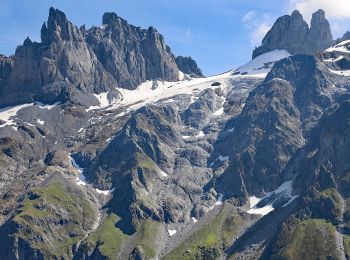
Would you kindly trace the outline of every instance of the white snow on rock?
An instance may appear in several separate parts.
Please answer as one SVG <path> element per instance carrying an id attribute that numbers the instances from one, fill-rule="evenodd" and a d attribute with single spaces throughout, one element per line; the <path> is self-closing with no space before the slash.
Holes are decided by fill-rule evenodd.
<path id="1" fill-rule="evenodd" d="M 194 217 L 192 217 L 193 224 L 194 222 L 195 224 L 198 220 Z"/>
<path id="2" fill-rule="evenodd" d="M 341 42 L 334 46 L 326 50 L 328 52 L 335 52 L 335 51 L 337 52 L 350 53 L 350 50 L 347 49 L 347 46 L 350 46 L 350 40 L 346 40 L 346 41 Z"/>
<path id="3" fill-rule="evenodd" d="M 115 103 L 116 103 L 116 101 L 115 99 L 111 100 L 109 100 L 108 96 L 109 92 L 105 92 L 98 94 L 94 94 L 94 95 L 98 100 L 100 104 L 97 106 L 92 106 L 85 110 L 88 111 L 99 109 L 103 109 L 109 107 Z"/>
<path id="4" fill-rule="evenodd" d="M 344 56 L 341 56 L 340 54 L 340 56 L 336 58 L 332 58 L 324 60 L 324 61 L 329 62 L 336 62 L 344 58 Z"/>
<path id="5" fill-rule="evenodd" d="M 189 136 L 183 135 L 182 138 L 184 139 L 188 139 L 192 137 L 190 136 Z"/>
<path id="6" fill-rule="evenodd" d="M 206 89 L 216 89 L 216 86 L 211 86 L 213 82 L 218 81 L 230 80 L 229 79 L 234 77 L 233 76 L 231 71 L 226 73 L 206 78 L 195 78 L 188 80 L 175 82 L 161 81 L 147 81 L 143 83 L 138 87 L 134 90 L 122 89 L 117 89 L 120 91 L 122 98 L 119 102 L 113 105 L 112 108 L 120 106 L 129 106 L 129 109 L 135 110 L 149 103 L 155 103 L 162 99 L 168 99 L 177 95 L 182 94 L 187 94 L 192 96 L 192 103 L 198 98 L 193 96 L 193 92 L 200 92 Z"/>
<path id="7" fill-rule="evenodd" d="M 83 174 L 84 169 L 79 166 L 76 162 L 74 158 L 70 155 L 70 159 L 73 167 L 77 169 L 78 173 L 79 173 L 76 179 L 76 184 L 80 186 L 80 185 L 85 186 L 87 185 L 85 177 Z"/>
<path id="8" fill-rule="evenodd" d="M 186 74 L 181 71 L 179 71 L 179 77 L 180 81 L 189 80 L 191 79 L 190 75 Z"/>
<path id="9" fill-rule="evenodd" d="M 33 104 L 37 106 L 41 109 L 43 109 L 50 110 L 61 104 L 60 102 L 57 102 L 52 105 L 50 105 L 44 104 L 40 102 L 36 102 Z"/>
<path id="10" fill-rule="evenodd" d="M 29 107 L 33 105 L 33 103 L 29 104 L 25 104 L 16 106 L 8 107 L 1 109 L 0 110 L 0 120 L 4 121 L 5 123 L 1 125 L 0 124 L 0 129 L 1 127 L 10 126 L 14 126 L 16 125 L 13 119 L 17 114 L 18 111 L 24 108 Z"/>
<path id="11" fill-rule="evenodd" d="M 44 125 L 45 123 L 45 121 L 38 119 L 37 118 L 37 123 L 41 125 Z"/>
<path id="12" fill-rule="evenodd" d="M 256 75 L 254 76 L 265 78 L 266 76 L 270 71 L 275 62 L 288 57 L 291 56 L 288 51 L 284 50 L 275 50 L 261 55 L 252 60 L 246 64 L 242 66 L 237 69 L 241 74 L 250 75 Z"/>
<path id="13" fill-rule="evenodd" d="M 218 198 L 215 204 L 216 206 L 221 205 L 222 205 L 223 196 L 224 195 L 220 193 Z"/>
<path id="14" fill-rule="evenodd" d="M 274 191 L 268 193 L 262 198 L 258 198 L 254 196 L 250 197 L 249 199 L 250 205 L 250 209 L 246 212 L 250 214 L 266 215 L 273 211 L 275 208 L 273 207 L 273 203 L 280 199 L 284 198 L 288 200 L 282 207 L 286 207 L 288 205 L 295 199 L 299 196 L 295 195 L 292 195 L 293 190 L 292 187 L 292 181 L 286 181 Z M 272 195 L 274 199 L 269 202 L 269 203 L 262 207 L 258 207 L 259 202 L 265 199 L 268 199 Z"/>
<path id="15" fill-rule="evenodd" d="M 332 70 L 330 69 L 331 72 L 338 75 L 348 77 L 350 77 L 350 70 L 344 70 L 340 71 Z"/>
<path id="16" fill-rule="evenodd" d="M 219 155 L 218 160 L 222 162 L 227 161 L 230 159 L 228 158 L 230 157 L 226 156 Z"/>
<path id="17" fill-rule="evenodd" d="M 195 136 L 198 138 L 200 138 L 205 136 L 204 132 L 202 131 L 201 130 L 198 134 L 198 135 Z"/>
<path id="18" fill-rule="evenodd" d="M 175 230 L 168 230 L 169 236 L 171 236 L 175 235 L 177 231 Z"/>
<path id="19" fill-rule="evenodd" d="M 223 107 L 213 113 L 214 116 L 220 116 L 224 114 L 224 108 Z"/>
<path id="20" fill-rule="evenodd" d="M 101 190 L 96 188 L 95 190 L 98 194 L 102 194 L 107 196 L 107 195 L 111 194 L 114 190 L 115 189 L 109 190 Z"/>
<path id="21" fill-rule="evenodd" d="M 164 171 L 160 170 L 160 172 L 161 176 L 166 177 L 168 176 Z"/>
<path id="22" fill-rule="evenodd" d="M 226 131 L 231 133 L 234 132 L 235 127 L 230 128 L 232 129 L 230 129 Z"/>

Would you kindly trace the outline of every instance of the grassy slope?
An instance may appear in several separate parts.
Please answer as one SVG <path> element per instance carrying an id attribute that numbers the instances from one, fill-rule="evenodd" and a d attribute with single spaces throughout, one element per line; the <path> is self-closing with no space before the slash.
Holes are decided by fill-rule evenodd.
<path id="1" fill-rule="evenodd" d="M 75 196 L 67 191 L 61 183 L 53 183 L 45 187 L 35 188 L 32 192 L 33 196 L 27 196 L 23 202 L 23 206 L 20 209 L 18 214 L 14 217 L 14 221 L 20 224 L 21 228 L 16 235 L 29 242 L 32 247 L 40 250 L 48 257 L 71 257 L 71 249 L 84 235 L 83 227 L 92 223 L 94 214 L 89 202 L 79 196 Z"/>
<path id="2" fill-rule="evenodd" d="M 102 223 L 94 232 L 90 234 L 86 240 L 86 243 L 88 243 L 94 247 L 97 247 L 101 254 L 109 258 L 114 258 L 118 255 L 121 245 L 123 241 L 126 237 L 121 230 L 116 227 L 116 223 L 121 219 L 116 215 L 112 213 L 112 214 L 108 215 Z"/>
<path id="3" fill-rule="evenodd" d="M 338 259 L 339 255 L 338 256 L 335 250 L 336 246 L 335 231 L 335 227 L 330 223 L 324 220 L 316 219 L 307 219 L 299 222 L 295 228 L 288 233 L 289 240 L 286 247 L 282 248 L 278 255 L 285 259 Z"/>
<path id="4" fill-rule="evenodd" d="M 213 259 L 218 258 L 222 254 L 222 250 L 229 245 L 235 235 L 237 231 L 237 227 L 241 224 L 243 220 L 238 216 L 233 215 L 228 211 L 222 209 L 219 215 L 209 224 L 204 226 L 195 233 L 188 238 L 177 248 L 170 253 L 165 259 L 177 260 L 178 259 Z"/>

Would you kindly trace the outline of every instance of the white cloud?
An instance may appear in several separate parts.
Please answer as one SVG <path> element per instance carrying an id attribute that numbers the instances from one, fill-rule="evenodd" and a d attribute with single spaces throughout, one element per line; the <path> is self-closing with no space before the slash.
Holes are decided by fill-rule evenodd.
<path id="1" fill-rule="evenodd" d="M 326 13 L 328 18 L 334 18 L 339 19 L 350 18 L 350 4 L 349 0 L 288 0 L 288 7 L 289 11 L 296 9 L 300 11 L 308 21 L 311 19 L 313 13 L 319 9 L 323 9 Z"/>
<path id="2" fill-rule="evenodd" d="M 262 41 L 262 40 L 271 27 L 273 23 L 273 19 L 272 19 L 271 15 L 266 13 L 262 15 L 259 15 L 253 10 L 245 14 L 242 18 L 242 22 L 243 22 L 245 26 L 249 31 L 250 44 L 255 47 L 260 46 Z"/>
<path id="3" fill-rule="evenodd" d="M 184 42 L 188 44 L 191 44 L 193 42 L 193 38 L 192 31 L 190 28 L 187 28 L 185 32 L 184 38 Z"/>
<path id="4" fill-rule="evenodd" d="M 343 35 L 346 31 L 350 29 L 350 0 L 287 0 L 287 12 L 291 12 L 296 9 L 300 11 L 303 15 L 305 20 L 310 24 L 311 18 L 313 13 L 317 11 L 318 9 L 322 9 L 326 12 L 326 16 L 330 23 L 332 31 L 334 37 L 339 37 Z"/>

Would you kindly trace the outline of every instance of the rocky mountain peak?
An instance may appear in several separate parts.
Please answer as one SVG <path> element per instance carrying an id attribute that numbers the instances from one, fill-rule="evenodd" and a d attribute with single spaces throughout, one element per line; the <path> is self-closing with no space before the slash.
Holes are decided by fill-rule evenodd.
<path id="1" fill-rule="evenodd" d="M 17 48 L 14 59 L 0 66 L 0 93 L 4 94 L 0 102 L 0 107 L 36 101 L 47 103 L 69 101 L 73 95 L 91 106 L 91 97 L 102 92 L 117 93 L 116 88 L 134 89 L 147 80 L 154 80 L 179 81 L 179 69 L 170 48 L 166 44 L 163 36 L 153 27 L 145 29 L 131 25 L 125 20 L 119 17 L 116 13 L 108 12 L 103 15 L 103 24 L 107 26 L 87 28 L 83 27 L 79 28 L 68 20 L 64 12 L 54 8 L 50 8 L 47 22 L 42 25 L 41 32 L 41 43 L 32 42 L 28 37 L 23 44 Z"/>
<path id="2" fill-rule="evenodd" d="M 314 13 L 313 13 L 311 22 L 311 26 L 314 26 L 318 24 L 316 23 L 324 23 L 322 22 L 327 21 L 326 18 L 326 14 L 324 10 L 320 9 L 319 10 Z"/>
<path id="3" fill-rule="evenodd" d="M 105 13 L 104 14 L 102 20 L 103 24 L 108 25 L 112 24 L 119 23 L 122 21 L 127 22 L 116 14 L 117 13 L 111 12 L 107 12 Z"/>
<path id="4" fill-rule="evenodd" d="M 329 23 L 326 18 L 326 14 L 323 10 L 319 10 L 313 14 L 310 28 L 299 11 L 295 10 L 291 15 L 286 15 L 278 18 L 270 30 L 263 39 L 262 45 L 254 50 L 253 54 L 253 58 L 276 49 L 282 49 L 287 50 L 291 55 L 300 54 L 311 54 L 317 51 L 324 50 L 332 45 L 333 39 Z"/>
<path id="5" fill-rule="evenodd" d="M 329 22 L 326 18 L 325 12 L 323 10 L 319 10 L 312 15 L 312 16 L 310 32 L 308 40 L 309 40 L 310 50 L 310 51 L 315 50 L 323 50 L 331 46 L 333 42 L 333 38 Z"/>
<path id="6" fill-rule="evenodd" d="M 78 40 L 78 39 L 82 40 L 82 37 L 78 28 L 70 22 L 68 20 L 64 12 L 61 11 L 52 7 L 51 7 L 49 11 L 49 15 L 47 23 L 48 24 L 44 23 L 41 30 L 41 39 L 43 44 L 49 44 L 54 41 L 61 40 L 69 41 L 70 40 Z"/>
<path id="7" fill-rule="evenodd" d="M 203 77 L 202 71 L 201 70 L 198 66 L 195 60 L 194 61 L 191 57 L 187 57 L 180 56 L 176 57 L 176 63 L 178 67 L 180 70 L 181 71 L 191 76 L 196 77 Z"/>

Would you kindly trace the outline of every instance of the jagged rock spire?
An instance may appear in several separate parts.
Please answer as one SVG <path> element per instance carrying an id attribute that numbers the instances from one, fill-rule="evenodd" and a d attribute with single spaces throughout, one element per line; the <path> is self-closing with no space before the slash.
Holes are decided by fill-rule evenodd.
<path id="1" fill-rule="evenodd" d="M 270 30 L 263 39 L 261 46 L 254 50 L 253 54 L 253 58 L 270 51 L 277 49 L 284 49 L 293 54 L 303 53 L 304 54 L 310 54 L 327 48 L 331 46 L 333 41 L 332 35 L 329 23 L 326 18 L 324 10 L 319 10 L 313 14 L 310 29 L 299 11 L 295 10 L 291 15 L 286 15 L 278 18 Z"/>
<path id="2" fill-rule="evenodd" d="M 81 34 L 78 28 L 70 22 L 68 20 L 65 14 L 61 11 L 52 7 L 51 7 L 49 11 L 49 15 L 48 19 L 47 24 L 44 23 L 41 29 L 41 37 L 42 43 L 48 44 L 54 41 L 61 40 L 66 40 L 64 41 L 73 40 L 81 40 L 82 38 Z"/>

